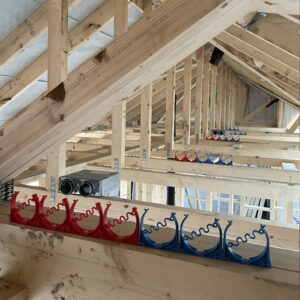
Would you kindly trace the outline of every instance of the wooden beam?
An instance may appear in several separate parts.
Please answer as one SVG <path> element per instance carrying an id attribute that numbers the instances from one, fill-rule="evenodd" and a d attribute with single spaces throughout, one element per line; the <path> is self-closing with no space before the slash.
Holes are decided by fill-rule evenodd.
<path id="1" fill-rule="evenodd" d="M 140 163 L 142 164 L 144 158 L 144 160 L 149 159 L 147 158 L 151 156 L 151 139 L 152 117 L 152 83 L 150 83 L 150 84 L 143 88 L 141 94 L 141 119 L 140 142 L 140 156 L 142 160 Z"/>
<path id="2" fill-rule="evenodd" d="M 0 155 L 0 179 L 5 181 L 18 175 L 35 161 L 52 150 L 82 129 L 95 123 L 111 109 L 113 105 L 128 97 L 157 78 L 163 72 L 167 70 L 196 50 L 250 10 L 254 9 L 252 2 L 236 0 L 227 1 L 225 6 L 223 0 L 205 1 L 202 6 L 197 5 L 198 0 L 176 0 L 166 2 L 158 9 L 153 11 L 148 18 L 143 18 L 136 23 L 123 35 L 108 45 L 105 51 L 101 51 L 96 57 L 102 57 L 102 61 L 92 58 L 72 72 L 65 82 L 64 119 L 61 118 L 61 112 L 55 109 L 56 103 L 44 96 L 39 98 L 14 118 L 7 122 L 4 129 L 3 146 Z M 18 147 L 21 143 L 22 147 Z"/>
<path id="3" fill-rule="evenodd" d="M 184 88 L 183 109 L 183 135 L 184 145 L 189 145 L 190 141 L 190 135 L 191 119 L 190 121 L 191 115 L 191 91 L 192 61 L 192 56 L 190 55 L 185 59 L 184 64 Z"/>
<path id="4" fill-rule="evenodd" d="M 48 17 L 48 50 L 48 90 L 50 91 L 56 87 L 67 78 L 67 69 L 68 57 L 67 46 L 68 24 L 68 0 L 48 0 L 48 8 L 49 12 Z"/>
<path id="5" fill-rule="evenodd" d="M 223 70 L 222 83 L 222 96 L 221 113 L 221 129 L 225 129 L 226 127 L 226 105 L 228 89 L 227 90 L 227 85 L 228 69 L 226 65 L 224 64 Z"/>
<path id="6" fill-rule="evenodd" d="M 217 73 L 217 90 L 216 109 L 216 127 L 217 129 L 221 129 L 221 119 L 222 111 L 223 93 L 223 70 L 224 66 L 222 62 L 218 64 Z"/>
<path id="7" fill-rule="evenodd" d="M 204 58 L 204 50 L 202 46 L 201 48 L 197 50 L 197 60 L 196 81 L 196 86 L 195 107 L 195 127 L 194 131 L 196 139 L 196 143 L 198 143 L 201 138 L 202 140 L 202 102 L 203 96 L 202 98 L 203 82 L 203 78 Z"/>
<path id="8" fill-rule="evenodd" d="M 243 116 L 242 121 L 246 121 L 250 120 L 258 114 L 265 110 L 267 105 L 270 103 L 271 99 L 269 98 L 265 103 L 261 105 L 253 111 L 244 117 Z"/>
<path id="9" fill-rule="evenodd" d="M 3 39 L 0 43 L 0 63 L 1 69 L 28 46 L 32 43 L 39 37 L 47 30 L 48 23 L 47 19 L 48 11 L 48 1 L 47 1 L 37 9 L 22 23 L 14 30 Z M 69 11 L 79 4 L 82 0 L 68 0 L 68 7 Z"/>
<path id="10" fill-rule="evenodd" d="M 114 0 L 115 2 L 114 9 L 115 7 L 114 22 L 114 38 L 117 38 L 124 34 L 127 31 L 128 27 L 128 0 Z"/>
<path id="11" fill-rule="evenodd" d="M 296 82 L 299 82 L 299 72 L 295 66 L 293 69 L 287 66 L 280 61 L 276 59 L 270 54 L 261 51 L 251 44 L 250 44 L 245 41 L 241 37 L 237 37 L 231 34 L 226 30 L 217 36 L 217 40 L 229 45 L 233 47 L 241 52 L 266 65 L 283 75 L 286 76 Z"/>
<path id="12" fill-rule="evenodd" d="M 272 0 L 272 2 L 264 1 L 260 1 L 259 0 L 257 9 L 260 11 L 278 14 L 294 14 L 295 12 L 299 13 L 299 2 L 296 0 L 290 0 L 286 1 L 280 0 Z"/>
<path id="13" fill-rule="evenodd" d="M 300 184 L 300 179 L 297 171 L 290 171 L 252 167 L 232 166 L 228 166 L 208 164 L 181 162 L 164 159 L 151 158 L 147 160 L 145 166 L 140 167 L 143 169 L 158 170 L 164 172 L 170 172 L 178 174 L 180 173 L 198 175 L 204 175 L 208 177 L 236 178 L 253 180 L 257 181 L 276 182 L 288 184 Z M 137 158 L 131 157 L 126 157 L 126 167 L 135 167 L 139 166 L 139 162 Z"/>
<path id="14" fill-rule="evenodd" d="M 208 111 L 209 101 L 210 81 L 210 69 L 209 56 L 209 52 L 207 49 L 204 53 L 204 61 L 203 80 L 202 100 L 203 102 L 203 115 L 202 124 L 204 139 L 208 134 Z"/>
<path id="15" fill-rule="evenodd" d="M 231 116 L 230 121 L 231 128 L 235 128 L 235 114 L 236 100 L 237 100 L 236 96 L 237 90 L 236 79 L 236 75 L 234 72 L 232 75 L 232 88 L 231 103 L 231 107 L 230 112 Z"/>
<path id="16" fill-rule="evenodd" d="M 174 144 L 174 129 L 175 123 L 174 125 L 175 111 L 175 87 L 176 71 L 176 67 L 173 67 L 167 71 L 166 82 L 166 110 L 165 131 L 165 144 L 167 149 L 172 150 L 173 150 Z"/>
<path id="17" fill-rule="evenodd" d="M 236 37 L 238 41 L 242 40 L 246 45 L 250 45 L 250 47 L 254 53 L 259 55 L 264 60 L 265 58 L 270 59 L 273 65 L 277 66 L 279 64 L 283 68 L 285 64 L 285 66 L 297 72 L 295 74 L 299 73 L 298 65 L 299 67 L 299 58 L 291 53 L 285 50 L 254 33 L 249 30 L 245 30 L 236 24 L 234 24 L 225 31 L 230 34 L 229 39 L 232 35 Z M 263 62 L 262 60 L 259 61 Z"/>
<path id="18" fill-rule="evenodd" d="M 86 41 L 101 30 L 109 21 L 113 19 L 114 12 L 113 5 L 115 0 L 108 0 L 98 8 L 94 11 L 79 24 L 70 30 L 68 37 L 68 52 L 71 53 L 75 50 Z M 48 60 L 48 51 L 46 51 L 38 57 L 34 62 L 30 64 L 26 67 L 6 84 L 0 88 L 0 105 L 2 104 L 1 99 L 11 99 L 17 95 L 25 89 L 25 88 L 44 74 L 46 73 L 48 66 L 47 62 Z"/>
<path id="19" fill-rule="evenodd" d="M 300 115 L 299 110 L 296 114 L 288 124 L 287 123 L 286 129 L 288 133 L 294 133 L 299 126 L 300 124 Z"/>
<path id="20" fill-rule="evenodd" d="M 235 69 L 237 73 L 241 75 L 245 78 L 249 79 L 255 82 L 259 82 L 259 85 L 266 88 L 270 92 L 270 91 L 279 98 L 292 104 L 293 106 L 300 107 L 300 102 L 269 79 L 251 67 L 241 59 L 235 56 L 229 51 L 227 49 L 221 41 L 215 40 L 210 42 L 221 49 L 229 58 L 231 62 L 230 63 L 231 67 Z"/>
<path id="21" fill-rule="evenodd" d="M 215 122 L 216 104 L 216 92 L 217 74 L 217 66 L 213 65 L 211 65 L 211 78 L 210 97 L 210 115 L 209 128 L 210 130 L 215 129 Z"/>
<path id="22" fill-rule="evenodd" d="M 126 102 L 124 101 L 119 104 L 113 107 L 112 115 L 112 147 L 111 154 L 112 152 L 111 161 L 111 166 L 117 171 L 122 168 L 125 164 L 125 138 L 126 116 Z"/>
<path id="23" fill-rule="evenodd" d="M 205 187 L 205 191 L 209 191 L 223 193 L 230 193 L 252 197 L 261 197 L 273 200 L 278 199 L 288 199 L 292 202 L 299 202 L 299 188 L 293 188 L 288 186 L 276 185 L 272 185 L 261 183 L 246 182 L 220 179 L 209 178 L 200 176 L 166 173 L 167 172 L 149 171 L 141 170 L 121 169 L 120 175 L 122 180 L 128 180 L 154 184 L 160 184 L 166 186 L 173 186 L 192 189 L 199 189 L 200 186 Z"/>
<path id="24" fill-rule="evenodd" d="M 231 114 L 230 110 L 232 95 L 232 73 L 233 73 L 231 69 L 230 68 L 227 72 L 227 76 L 226 91 L 226 99 L 225 116 L 225 128 L 230 128 L 230 118 Z"/>
<path id="25" fill-rule="evenodd" d="M 67 44 L 68 22 L 68 0 L 62 0 L 54 1 L 50 0 L 48 3 L 48 8 L 49 12 L 48 17 L 48 85 L 48 92 L 59 86 L 67 77 L 67 67 L 68 59 Z M 66 169 L 66 145 L 64 144 L 59 146 L 54 150 L 48 154 L 47 158 L 46 181 L 46 187 L 50 192 L 52 185 L 55 181 L 55 188 L 58 192 L 59 178 L 60 176 L 65 175 Z M 58 110 L 62 104 L 57 102 Z M 52 201 L 55 202 L 54 194 L 52 194 Z"/>

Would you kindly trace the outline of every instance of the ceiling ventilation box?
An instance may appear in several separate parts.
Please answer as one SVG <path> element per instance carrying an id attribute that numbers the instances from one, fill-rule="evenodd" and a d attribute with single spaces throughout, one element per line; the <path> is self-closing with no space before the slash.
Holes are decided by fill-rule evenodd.
<path id="1" fill-rule="evenodd" d="M 108 197 L 119 196 L 120 184 L 120 177 L 119 173 L 113 172 L 100 171 L 88 170 L 84 170 L 64 176 L 61 176 L 59 182 L 59 192 L 60 192 L 66 195 L 80 195 L 86 197 Z"/>

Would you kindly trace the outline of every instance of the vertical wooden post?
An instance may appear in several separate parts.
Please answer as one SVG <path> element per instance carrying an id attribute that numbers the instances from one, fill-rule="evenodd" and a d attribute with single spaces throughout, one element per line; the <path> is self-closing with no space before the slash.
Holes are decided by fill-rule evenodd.
<path id="1" fill-rule="evenodd" d="M 112 112 L 112 148 L 111 165 L 117 172 L 125 166 L 125 140 L 126 118 L 126 102 L 124 101 L 113 107 Z"/>
<path id="2" fill-rule="evenodd" d="M 293 223 L 293 202 L 289 201 L 287 200 L 289 199 L 286 199 L 285 204 L 284 214 L 284 218 L 286 223 Z"/>
<path id="3" fill-rule="evenodd" d="M 68 21 L 68 0 L 48 0 L 49 5 L 48 8 L 48 91 L 52 90 L 67 78 L 67 67 L 68 55 L 67 51 Z"/>
<path id="4" fill-rule="evenodd" d="M 215 128 L 215 111 L 216 107 L 215 103 L 216 97 L 216 89 L 217 71 L 217 66 L 213 65 L 211 65 L 211 78 L 210 97 L 210 115 L 209 130 L 211 130 Z"/>
<path id="5" fill-rule="evenodd" d="M 228 214 L 233 215 L 234 200 L 234 196 L 233 194 L 229 194 L 229 203 Z"/>
<path id="6" fill-rule="evenodd" d="M 216 110 L 216 129 L 221 129 L 221 114 L 222 92 L 223 83 L 222 79 L 223 71 L 223 63 L 219 63 L 217 69 L 217 91 Z"/>
<path id="7" fill-rule="evenodd" d="M 202 139 L 202 130 L 201 126 L 202 116 L 202 99 L 203 79 L 204 55 L 204 51 L 202 46 L 197 52 L 197 58 L 196 79 L 196 87 L 195 108 L 195 133 L 196 143 L 198 144 L 200 139 Z"/>
<path id="8" fill-rule="evenodd" d="M 176 188 L 177 201 L 177 205 L 180 207 L 184 207 L 184 189 L 182 188 Z"/>
<path id="9" fill-rule="evenodd" d="M 124 101 L 119 104 L 113 107 L 112 112 L 112 146 L 111 165 L 117 172 L 125 166 L 125 155 L 126 123 L 126 102 Z M 114 37 L 115 39 L 119 37 L 127 31 L 128 27 L 128 0 L 114 0 Z"/>
<path id="10" fill-rule="evenodd" d="M 150 13 L 154 8 L 154 5 L 152 0 L 144 0 L 143 3 L 143 7 L 144 15 L 146 15 Z"/>
<path id="11" fill-rule="evenodd" d="M 148 184 L 147 182 L 146 187 L 146 201 L 148 202 L 152 202 L 152 196 L 153 186 L 152 184 Z"/>
<path id="12" fill-rule="evenodd" d="M 203 91 L 203 112 L 202 129 L 203 127 L 204 139 L 208 134 L 208 112 L 209 98 L 210 78 L 210 69 L 209 56 L 209 52 L 207 49 L 204 54 L 204 63 Z"/>
<path id="13" fill-rule="evenodd" d="M 113 0 L 115 1 L 114 10 L 114 38 L 118 38 L 119 37 L 127 31 L 128 27 L 128 0 Z"/>
<path id="14" fill-rule="evenodd" d="M 230 127 L 233 128 L 234 128 L 235 122 L 235 118 L 236 100 L 236 95 L 237 91 L 236 84 L 236 77 L 235 73 L 232 72 L 231 81 L 232 79 L 232 85 L 231 102 L 230 115 L 231 113 L 230 123 Z"/>
<path id="15" fill-rule="evenodd" d="M 227 81 L 228 71 L 226 66 L 224 64 L 223 68 L 222 83 L 222 95 L 221 112 L 221 128 L 224 129 L 226 128 L 226 105 L 228 89 L 227 88 Z"/>
<path id="16" fill-rule="evenodd" d="M 240 195 L 240 216 L 243 216 L 244 218 L 245 214 L 245 196 Z"/>
<path id="17" fill-rule="evenodd" d="M 152 108 L 152 82 L 142 89 L 141 94 L 141 119 L 140 142 L 140 153 L 141 163 L 143 166 L 146 162 L 146 160 L 150 155 L 151 157 L 151 142 Z"/>
<path id="18" fill-rule="evenodd" d="M 167 71 L 166 84 L 166 110 L 165 131 L 165 143 L 167 151 L 168 156 L 168 152 L 173 150 L 174 148 L 174 119 L 176 116 L 174 115 L 175 103 L 175 85 L 176 71 L 176 67 L 173 67 Z"/>
<path id="19" fill-rule="evenodd" d="M 225 116 L 225 120 L 226 128 L 229 128 L 230 126 L 230 108 L 232 97 L 232 88 L 231 81 L 232 71 L 230 70 L 228 70 L 227 82 L 226 97 L 226 101 Z"/>
<path id="20" fill-rule="evenodd" d="M 191 74 L 192 68 L 192 56 L 190 55 L 185 59 L 184 64 L 184 89 L 183 110 L 183 138 L 185 147 L 190 144 L 190 126 L 191 106 L 191 80 L 192 72 Z"/>
<path id="21" fill-rule="evenodd" d="M 51 91 L 67 78 L 67 62 L 68 58 L 67 49 L 68 21 L 68 0 L 49 0 L 48 15 L 48 91 Z M 64 144 L 59 147 L 47 155 L 46 180 L 45 184 L 47 190 L 51 191 L 51 182 L 55 183 L 56 191 L 58 191 L 59 176 L 65 175 L 66 169 L 66 146 Z M 51 201 L 54 202 L 55 198 L 51 197 Z"/>
<path id="22" fill-rule="evenodd" d="M 123 180 L 120 180 L 120 198 L 127 198 L 125 199 L 129 198 L 128 182 Z"/>
<path id="23" fill-rule="evenodd" d="M 206 210 L 208 211 L 212 211 L 212 192 L 210 191 L 206 191 Z"/>

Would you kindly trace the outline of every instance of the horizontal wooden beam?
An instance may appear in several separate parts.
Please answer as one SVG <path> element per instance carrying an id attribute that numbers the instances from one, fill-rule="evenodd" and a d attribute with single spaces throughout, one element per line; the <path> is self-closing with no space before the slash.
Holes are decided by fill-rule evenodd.
<path id="1" fill-rule="evenodd" d="M 164 172 L 171 172 L 188 174 L 199 175 L 205 175 L 208 177 L 216 177 L 231 178 L 248 179 L 257 181 L 278 182 L 288 184 L 300 184 L 300 177 L 298 171 L 288 171 L 255 167 L 231 166 L 195 163 L 175 161 L 167 159 L 161 159 L 151 158 L 147 159 L 145 166 L 139 166 L 139 158 L 133 157 L 126 157 L 126 167 L 131 168 L 133 167 L 146 170 L 158 170 Z"/>
<path id="2" fill-rule="evenodd" d="M 296 202 L 299 201 L 299 188 L 293 188 L 288 186 L 276 185 L 272 185 L 261 183 L 245 182 L 229 180 L 209 178 L 205 177 L 189 175 L 168 173 L 164 172 L 152 171 L 136 170 L 124 169 L 120 171 L 121 180 L 123 180 L 170 186 L 194 189 L 200 189 L 204 186 L 206 191 L 234 194 L 244 196 L 264 198 L 271 199 L 272 201 L 284 199 L 288 199 L 288 201 Z"/>
<path id="3" fill-rule="evenodd" d="M 64 83 L 65 91 L 65 98 L 62 106 L 58 109 L 57 104 L 45 95 L 39 98 L 4 126 L 3 148 L 0 153 L 0 179 L 5 181 L 18 175 L 30 165 L 87 126 L 94 124 L 110 110 L 113 105 L 127 98 L 154 80 L 185 57 L 193 52 L 248 12 L 254 9 L 253 3 L 245 0 L 226 0 L 205 0 L 200 7 L 197 0 L 175 0 L 168 1 L 129 28 L 127 32 L 113 42 L 105 49 L 73 71 Z"/>

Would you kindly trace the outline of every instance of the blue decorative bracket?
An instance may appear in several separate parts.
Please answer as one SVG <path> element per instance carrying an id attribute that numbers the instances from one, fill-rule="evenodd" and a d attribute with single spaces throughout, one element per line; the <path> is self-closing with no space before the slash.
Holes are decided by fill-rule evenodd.
<path id="1" fill-rule="evenodd" d="M 243 264 L 271 268 L 269 237 L 265 229 L 265 225 L 261 225 L 259 230 L 253 230 L 251 234 L 247 233 L 242 237 L 237 237 L 235 242 L 227 242 L 227 233 L 233 221 L 229 221 L 224 231 L 224 236 L 220 225 L 219 219 L 215 218 L 213 223 L 206 224 L 206 227 L 201 227 L 196 231 L 192 231 L 190 235 L 184 235 L 184 224 L 190 214 L 185 214 L 180 226 L 180 232 L 179 230 L 178 221 L 174 212 L 171 213 L 170 217 L 164 219 L 163 222 L 159 222 L 155 225 L 150 226 L 149 230 L 145 229 L 144 224 L 144 219 L 149 209 L 146 209 L 141 217 L 139 239 L 139 245 L 156 249 L 183 253 L 202 257 L 206 257 L 230 261 Z M 232 248 L 237 247 L 242 243 L 247 243 L 249 239 L 256 239 L 257 234 L 263 235 L 264 234 L 266 238 L 266 246 L 262 252 L 259 255 L 246 259 L 235 252 Z M 188 243 L 196 237 L 199 237 L 210 232 L 212 228 L 217 228 L 219 232 L 219 237 L 215 246 L 209 249 L 200 251 Z M 175 233 L 173 238 L 169 241 L 159 244 L 151 239 L 149 236 L 153 231 L 157 231 L 161 228 L 165 228 L 167 226 L 167 222 L 175 222 Z"/>
<path id="2" fill-rule="evenodd" d="M 224 259 L 228 259 L 231 261 L 239 263 L 248 265 L 252 265 L 271 268 L 270 252 L 269 241 L 269 237 L 265 229 L 265 225 L 261 225 L 259 230 L 253 230 L 251 234 L 247 233 L 242 237 L 237 237 L 235 244 L 227 241 L 227 232 L 231 225 L 232 225 L 232 221 L 229 220 L 224 232 L 224 243 L 223 247 L 224 255 Z M 266 240 L 266 246 L 262 252 L 258 255 L 250 258 L 246 260 L 232 249 L 234 247 L 238 247 L 240 243 L 248 243 L 248 238 L 252 239 L 256 239 L 256 234 L 265 234 Z"/>
<path id="3" fill-rule="evenodd" d="M 149 229 L 150 230 L 145 229 L 144 224 L 144 219 L 146 214 L 149 210 L 150 209 L 145 209 L 141 219 L 140 229 L 139 244 L 143 246 L 162 250 L 174 251 L 178 251 L 178 235 L 179 227 L 175 212 L 172 212 L 170 217 L 164 219 L 163 224 L 162 222 L 158 222 L 156 226 L 151 225 Z M 167 226 L 167 221 L 174 222 L 175 222 L 175 232 L 174 237 L 170 241 L 162 243 L 163 244 L 158 244 L 154 241 L 147 235 L 151 234 L 153 231 L 157 231 L 161 228 L 163 228 Z"/>
<path id="4" fill-rule="evenodd" d="M 222 255 L 222 231 L 221 227 L 219 223 L 219 219 L 215 218 L 214 223 L 210 223 L 206 225 L 206 229 L 202 227 L 199 228 L 197 232 L 196 231 L 192 231 L 190 236 L 184 234 L 184 231 L 183 226 L 189 215 L 185 213 L 185 216 L 181 223 L 180 230 L 180 251 L 189 254 L 203 257 L 220 258 Z M 207 233 L 206 234 L 210 231 L 210 227 L 213 228 L 218 228 L 219 232 L 219 239 L 216 245 L 213 247 L 209 249 L 201 251 L 199 251 L 194 247 L 190 245 L 188 241 L 192 240 L 196 237 L 201 237 L 203 233 Z"/>

